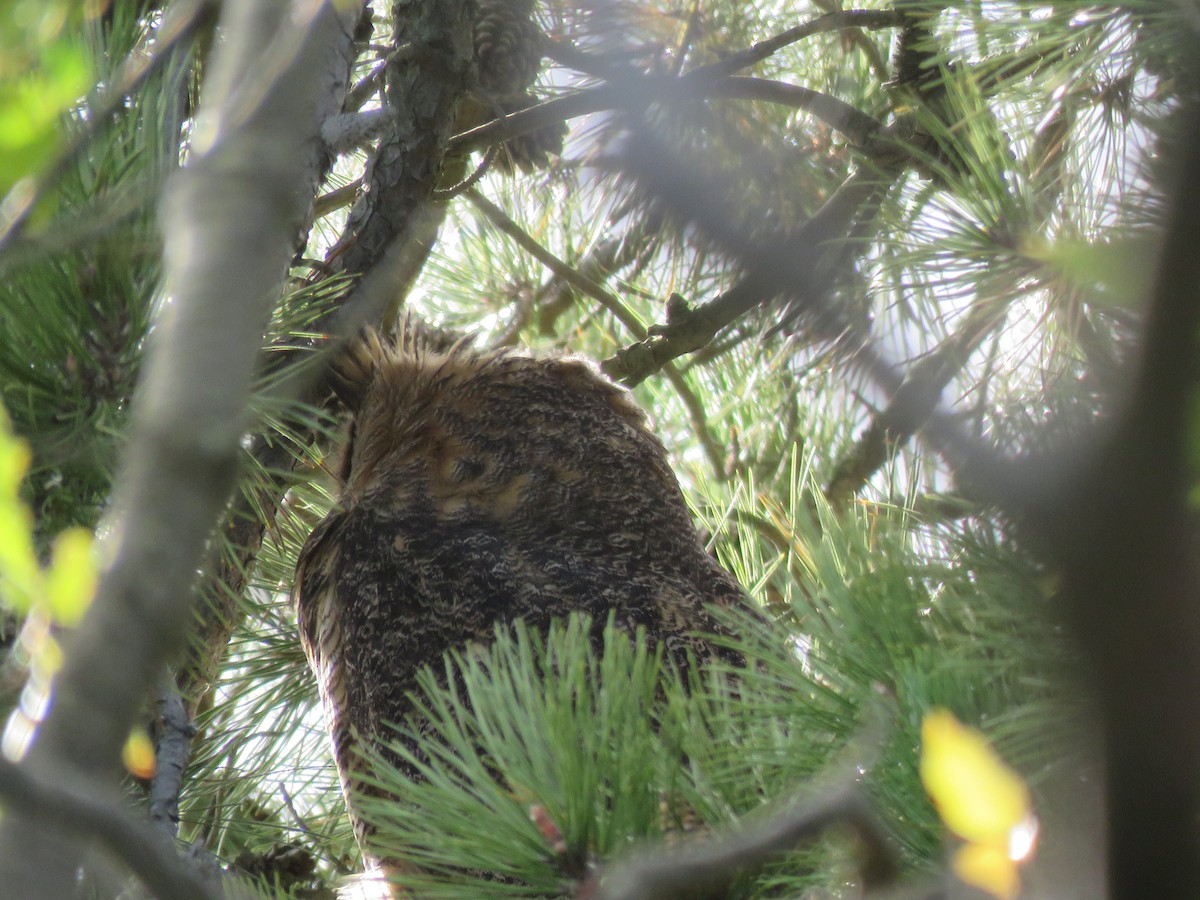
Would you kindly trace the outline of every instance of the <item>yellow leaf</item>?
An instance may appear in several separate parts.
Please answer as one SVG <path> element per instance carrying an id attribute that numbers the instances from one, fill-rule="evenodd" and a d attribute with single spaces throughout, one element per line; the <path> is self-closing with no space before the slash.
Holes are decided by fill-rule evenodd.
<path id="1" fill-rule="evenodd" d="M 42 592 L 41 573 L 34 548 L 32 535 L 33 517 L 20 499 L 19 493 L 21 484 L 29 468 L 31 456 L 28 444 L 12 435 L 7 416 L 0 406 L 0 598 L 18 613 L 26 613 Z"/>
<path id="2" fill-rule="evenodd" d="M 927 714 L 922 724 L 921 780 L 947 826 L 964 840 L 1006 846 L 1010 833 L 1031 815 L 1031 804 L 1028 789 L 1019 776 L 1000 759 L 980 732 L 963 725 L 947 710 L 935 710 Z"/>
<path id="3" fill-rule="evenodd" d="M 1017 864 L 1010 859 L 1004 846 L 986 843 L 973 843 L 960 847 L 952 857 L 951 866 L 956 875 L 964 882 L 982 890 L 1001 900 L 1012 900 L 1017 896 L 1020 885 Z"/>
<path id="4" fill-rule="evenodd" d="M 55 541 L 51 564 L 47 574 L 47 594 L 52 616 L 60 624 L 72 626 L 79 622 L 90 603 L 95 592 L 97 576 L 94 556 L 92 551 L 93 535 L 83 528 L 70 528 L 59 534 Z"/>
<path id="5" fill-rule="evenodd" d="M 11 435 L 6 419 L 0 419 L 0 456 L 0 495 L 6 499 L 15 497 L 31 461 L 31 453 L 26 442 Z"/>
<path id="6" fill-rule="evenodd" d="M 122 753 L 122 760 L 128 771 L 136 777 L 144 780 L 149 779 L 154 775 L 156 762 L 153 744 L 145 731 L 139 728 L 134 730 L 130 735 L 125 744 Z"/>

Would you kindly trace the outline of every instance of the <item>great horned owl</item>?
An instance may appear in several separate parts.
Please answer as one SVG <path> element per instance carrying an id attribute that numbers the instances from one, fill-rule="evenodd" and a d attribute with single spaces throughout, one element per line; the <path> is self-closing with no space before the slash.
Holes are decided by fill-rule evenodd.
<path id="1" fill-rule="evenodd" d="M 522 618 L 536 628 L 575 611 L 589 613 L 601 625 L 612 611 L 617 624 L 631 633 L 638 627 L 678 660 L 687 649 L 701 659 L 720 652 L 695 633 L 722 631 L 704 605 L 739 603 L 743 591 L 703 548 L 662 446 L 628 392 L 605 379 L 589 363 L 577 358 L 539 358 L 436 343 L 409 329 L 394 344 L 369 333 L 344 357 L 337 370 L 352 416 L 343 457 L 338 505 L 314 530 L 299 556 L 293 593 L 303 648 L 318 679 L 341 781 L 364 855 L 371 859 L 368 830 L 355 811 L 355 796 L 370 790 L 360 779 L 363 749 L 381 753 L 381 743 L 396 738 L 388 723 L 406 720 L 418 669 L 439 662 L 446 651 L 491 639 L 494 624 Z"/>

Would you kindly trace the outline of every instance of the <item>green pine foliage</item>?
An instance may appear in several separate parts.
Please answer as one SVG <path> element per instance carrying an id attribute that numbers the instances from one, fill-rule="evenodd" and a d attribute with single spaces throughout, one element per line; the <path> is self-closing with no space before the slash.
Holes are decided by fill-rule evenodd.
<path id="1" fill-rule="evenodd" d="M 994 512 L 958 490 L 944 461 L 921 436 L 895 444 L 849 502 L 831 506 L 824 491 L 886 400 L 853 351 L 870 338 L 901 371 L 965 336 L 941 399 L 967 432 L 1005 453 L 1040 447 L 1107 408 L 1131 349 L 1163 205 L 1163 173 L 1176 139 L 1178 111 L 1195 92 L 1194 39 L 1179 5 L 1148 0 L 1101 6 L 1016 1 L 946 7 L 922 70 L 937 101 L 890 80 L 895 29 L 821 33 L 779 49 L 749 72 L 830 94 L 881 121 L 911 111 L 931 142 L 885 193 L 871 226 L 830 242 L 851 259 L 830 289 L 839 330 L 806 320 L 764 339 L 781 306 L 765 304 L 633 389 L 669 450 L 711 551 L 736 575 L 770 624 L 738 624 L 747 671 L 678 677 L 637 641 L 612 633 L 598 656 L 575 621 L 542 635 L 502 631 L 493 649 L 448 660 L 454 691 L 423 682 L 422 709 L 434 728 L 420 755 L 423 783 L 387 782 L 406 802 L 375 808 L 380 842 L 422 865 L 420 896 L 557 896 L 646 840 L 682 843 L 713 838 L 855 766 L 911 876 L 941 869 L 945 836 L 915 774 L 921 716 L 937 705 L 982 728 L 1041 797 L 1082 762 L 1068 751 L 1086 706 L 1073 687 L 1074 658 L 1055 620 L 1054 573 L 1033 560 Z M 35 513 L 39 550 L 67 525 L 98 526 L 106 509 L 147 335 L 163 298 L 155 208 L 165 179 L 186 156 L 204 53 L 186 46 L 148 74 L 102 124 L 66 113 L 57 145 L 95 125 L 84 151 L 70 157 L 23 236 L 0 257 L 0 399 L 34 456 L 23 494 Z M 315 874 L 279 892 L 323 889 L 360 865 L 287 595 L 297 552 L 336 494 L 329 463 L 339 424 L 324 410 L 280 399 L 286 346 L 312 336 L 351 281 L 312 279 L 346 218 L 341 209 L 315 222 L 269 327 L 253 430 L 297 460 L 285 474 L 246 454 L 242 488 L 257 519 L 272 522 L 233 606 L 233 631 L 201 710 L 182 805 L 181 835 L 229 863 L 292 843 L 313 857 Z M 574 122 L 563 156 L 548 171 L 486 176 L 476 189 L 544 249 L 617 296 L 614 307 L 551 274 L 464 194 L 446 202 L 442 233 L 405 304 L 420 316 L 472 335 L 477 344 L 610 357 L 659 322 L 672 292 L 701 305 L 736 284 L 743 266 L 720 241 L 653 202 L 651 188 L 617 172 L 626 124 L 607 111 Z M 703 189 L 733 207 L 754 236 L 796 227 L 831 197 L 861 158 L 837 130 L 808 111 L 777 103 L 707 98 L 655 113 L 656 133 L 678 151 L 679 170 L 714 173 Z M 612 2 L 602 17 L 558 0 L 537 6 L 551 35 L 643 73 L 672 74 L 717 61 L 834 7 L 827 4 Z M 98 85 L 113 83 L 128 56 L 146 52 L 163 13 L 150 3 L 111 3 L 103 15 L 71 21 L 69 35 Z M 738 881 L 737 896 L 793 896 L 814 887 L 835 892 L 856 877 L 848 850 L 833 838 Z M 536 86 L 545 98 L 595 86 L 599 78 L 553 65 Z M 388 53 L 387 4 L 376 3 L 377 29 L 355 72 L 360 77 Z M 339 159 L 325 188 L 342 187 L 362 173 L 364 152 Z M 230 563 L 243 550 L 219 534 L 214 557 Z M 10 659 L 0 695 L 5 713 L 16 697 Z M 1039 807 L 1052 846 L 1056 811 Z"/>
<path id="2" fill-rule="evenodd" d="M 794 598 L 769 625 L 747 614 L 730 614 L 747 667 L 725 671 L 664 672 L 661 656 L 610 627 L 602 653 L 595 653 L 582 620 L 554 627 L 547 636 L 499 628 L 493 646 L 449 658 L 444 675 L 427 671 L 420 684 L 419 729 L 401 726 L 394 750 L 423 776 L 419 783 L 380 763 L 377 785 L 407 798 L 403 804 L 374 802 L 364 809 L 378 828 L 378 852 L 413 862 L 423 873 L 398 879 L 419 896 L 570 896 L 581 878 L 649 841 L 665 844 L 715 839 L 748 816 L 761 815 L 791 798 L 814 795 L 856 766 L 903 858 L 915 872 L 928 871 L 941 854 L 942 830 L 915 773 L 921 716 L 942 706 L 991 730 L 1002 752 L 1037 783 L 1067 769 L 1055 732 L 1067 730 L 1078 709 L 1061 687 L 1063 645 L 1049 626 L 1038 572 L 1011 549 L 962 533 L 942 561 L 912 551 L 909 531 L 897 517 L 861 514 L 827 522 L 824 535 L 811 542 L 806 596 Z M 732 897 L 780 896 L 856 878 L 836 842 L 787 856 L 764 872 L 746 873 Z M 979 566 L 968 572 L 952 557 L 969 549 Z M 794 522 L 798 542 L 815 531 L 811 523 Z"/>
<path id="3" fill-rule="evenodd" d="M 149 82 L 99 132 L 94 153 L 76 156 L 65 169 L 43 211 L 33 237 L 10 253 L 0 286 L 0 393 L 18 431 L 33 443 L 34 465 L 27 483 L 29 500 L 38 512 L 38 537 L 43 542 L 70 524 L 95 527 L 109 491 L 129 400 L 137 375 L 139 353 L 157 297 L 160 249 L 152 226 L 156 199 L 164 178 L 178 163 L 185 68 L 181 61 Z M 85 54 L 100 81 L 111 81 L 128 53 L 148 32 L 148 22 L 130 15 L 132 4 L 121 4 L 105 27 L 93 22 L 85 31 Z M 65 130 L 68 139 L 80 122 Z"/>

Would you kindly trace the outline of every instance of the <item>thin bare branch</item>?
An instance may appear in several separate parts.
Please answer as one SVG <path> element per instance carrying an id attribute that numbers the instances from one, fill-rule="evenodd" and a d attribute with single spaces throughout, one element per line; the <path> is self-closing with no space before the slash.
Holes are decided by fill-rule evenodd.
<path id="1" fill-rule="evenodd" d="M 698 71 L 679 77 L 646 76 L 622 72 L 612 82 L 585 89 L 497 118 L 450 138 L 451 152 L 466 152 L 512 139 L 555 123 L 591 113 L 608 110 L 636 111 L 654 102 L 676 102 L 707 98 L 749 99 L 780 104 L 810 112 L 857 144 L 866 142 L 881 125 L 879 121 L 837 98 L 802 87 L 772 80 L 707 74 Z"/>
<path id="2" fill-rule="evenodd" d="M 784 245 L 764 251 L 750 246 L 723 223 L 728 220 L 712 207 L 714 195 L 722 196 L 709 185 L 702 190 L 694 175 L 680 172 L 672 162 L 669 175 L 666 161 L 653 147 L 644 159 L 646 184 L 654 184 L 669 205 L 734 250 L 739 255 L 759 262 L 748 267 L 751 273 L 713 301 L 693 308 L 682 302 L 668 308 L 667 323 L 650 327 L 649 338 L 624 348 L 601 363 L 605 373 L 628 384 L 637 384 L 671 360 L 706 346 L 718 333 L 754 308 L 786 292 L 818 306 L 824 304 L 820 273 L 821 244 L 847 233 L 856 214 L 870 203 L 900 171 L 902 163 L 883 140 L 875 141 L 877 159 L 853 172 L 824 204 Z M 766 277 L 766 272 L 784 272 L 769 260 L 788 260 L 784 268 L 796 279 L 791 285 L 779 277 Z"/>
<path id="3" fill-rule="evenodd" d="M 966 363 L 971 353 L 1001 319 L 1003 312 L 987 306 L 975 306 L 960 331 L 914 366 L 894 392 L 886 408 L 880 411 L 853 446 L 837 464 L 825 492 L 826 498 L 834 509 L 841 509 L 884 464 L 897 447 L 915 434 L 927 421 L 937 406 L 944 388 Z"/>
<path id="4" fill-rule="evenodd" d="M 640 218 L 619 237 L 607 238 L 591 248 L 575 269 L 579 275 L 598 284 L 612 274 L 637 261 L 656 245 L 661 222 L 654 216 Z M 538 310 L 539 328 L 543 334 L 552 334 L 556 318 L 571 305 L 573 299 L 569 282 L 555 275 L 540 287 L 533 300 Z"/>
<path id="5" fill-rule="evenodd" d="M 707 458 L 716 480 L 723 481 L 729 478 L 726 463 L 726 454 L 724 448 L 714 439 L 708 425 L 707 413 L 700 399 L 687 383 L 686 379 L 675 366 L 668 364 L 663 369 L 667 379 L 675 389 L 686 409 L 693 431 L 696 435 Z"/>
<path id="6" fill-rule="evenodd" d="M 849 29 L 875 30 L 896 27 L 902 22 L 901 14 L 894 10 L 841 10 L 823 15 L 787 30 L 717 62 L 692 70 L 691 74 L 729 74 L 757 64 L 787 46 L 819 33 Z"/>
<path id="7" fill-rule="evenodd" d="M 361 192 L 363 183 L 360 177 L 340 187 L 327 192 L 316 199 L 313 214 L 314 219 L 323 217 L 336 210 L 349 205 L 355 201 Z"/>
<path id="8" fill-rule="evenodd" d="M 150 821 L 172 838 L 177 834 L 179 823 L 179 801 L 192 740 L 196 731 L 172 680 L 168 678 L 160 689 L 156 704 L 158 712 L 153 724 L 152 735 L 155 745 L 155 768 L 150 787 L 149 810 Z"/>
<path id="9" fill-rule="evenodd" d="M 773 818 L 753 826 L 748 826 L 722 840 L 707 841 L 678 852 L 660 852 L 636 859 L 605 873 L 595 893 L 600 900 L 666 900 L 725 896 L 726 888 L 744 871 L 757 869 L 776 856 L 814 839 L 833 826 L 847 826 L 867 849 L 868 864 L 881 870 L 875 881 L 884 883 L 892 877 L 891 853 L 882 829 L 858 787 L 852 785 L 834 790 L 813 800 L 795 804 Z"/>
<path id="10" fill-rule="evenodd" d="M 445 189 L 435 189 L 432 195 L 433 199 L 438 202 L 445 202 L 458 196 L 475 186 L 488 171 L 495 159 L 499 149 L 497 146 L 492 146 L 486 151 L 482 160 L 473 172 L 461 181 Z"/>
<path id="11" fill-rule="evenodd" d="M 884 125 L 879 120 L 832 96 L 800 86 L 774 80 L 742 77 L 730 77 L 714 80 L 705 86 L 706 96 L 764 101 L 803 110 L 813 115 L 847 138 L 854 145 L 864 145 Z"/>
<path id="12" fill-rule="evenodd" d="M 673 898 L 717 898 L 727 896 L 728 886 L 740 875 L 757 870 L 772 859 L 820 836 L 833 826 L 846 826 L 858 840 L 860 873 L 864 889 L 868 891 L 892 884 L 898 875 L 898 859 L 860 784 L 863 774 L 877 763 L 894 717 L 894 700 L 880 687 L 875 697 L 865 706 L 859 732 L 826 771 L 823 790 L 814 796 L 811 792 L 787 802 L 765 817 L 755 817 L 722 837 L 667 850 L 659 846 L 598 871 L 584 885 L 581 895 L 603 900 L 669 900 Z"/>
<path id="13" fill-rule="evenodd" d="M 569 265 L 547 250 L 498 207 L 475 190 L 469 190 L 465 195 L 498 229 L 509 236 L 523 249 L 565 281 L 594 299 L 637 337 L 645 337 L 646 329 L 618 297 L 596 282 L 585 277 Z"/>

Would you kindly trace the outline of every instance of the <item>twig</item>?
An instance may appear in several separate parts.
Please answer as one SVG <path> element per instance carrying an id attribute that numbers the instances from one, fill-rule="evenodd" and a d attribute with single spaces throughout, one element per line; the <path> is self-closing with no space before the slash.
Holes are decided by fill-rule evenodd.
<path id="1" fill-rule="evenodd" d="M 431 199 L 438 202 L 444 202 L 460 195 L 475 186 L 484 176 L 494 161 L 498 152 L 498 146 L 493 146 L 488 148 L 479 164 L 471 174 L 462 180 L 448 188 L 442 189 L 436 189 L 432 192 Z"/>
<path id="2" fill-rule="evenodd" d="M 0 793 L 7 814 L 17 813 L 88 841 L 96 841 L 121 862 L 157 897 L 167 900 L 218 900 L 224 896 L 221 890 L 206 883 L 191 870 L 176 853 L 172 842 L 134 818 L 121 807 L 117 796 L 105 797 L 71 789 L 63 784 L 61 778 L 51 783 L 28 774 L 15 764 L 0 756 Z"/>
<path id="3" fill-rule="evenodd" d="M 864 852 L 864 879 L 871 887 L 890 882 L 895 873 L 894 860 L 883 831 L 857 785 L 848 784 L 807 802 L 795 803 L 764 822 L 746 826 L 723 839 L 690 846 L 685 850 L 641 856 L 593 878 L 597 900 L 665 900 L 725 896 L 725 891 L 738 875 L 760 867 L 778 855 L 816 838 L 835 825 L 849 826 L 862 844 Z"/>
<path id="4" fill-rule="evenodd" d="M 880 120 L 833 96 L 793 84 L 767 79 L 743 77 L 719 78 L 705 84 L 705 96 L 738 99 L 760 100 L 806 111 L 824 122 L 856 146 L 864 145 L 884 126 Z"/>
<path id="5" fill-rule="evenodd" d="M 852 29 L 876 30 L 898 26 L 901 22 L 901 14 L 894 10 L 843 10 L 828 13 L 769 38 L 756 43 L 747 49 L 731 55 L 725 59 L 692 70 L 692 74 L 700 73 L 727 74 L 752 66 L 774 54 L 784 47 L 816 34 L 837 30 Z"/>
<path id="6" fill-rule="evenodd" d="M 738 876 L 757 869 L 775 857 L 817 837 L 834 825 L 848 825 L 858 840 L 862 885 L 868 891 L 894 882 L 898 871 L 897 857 L 858 782 L 877 763 L 894 720 L 895 701 L 882 686 L 875 685 L 875 693 L 861 708 L 862 721 L 856 734 L 826 771 L 824 791 L 814 797 L 810 790 L 766 817 L 744 824 L 722 838 L 689 845 L 682 849 L 665 851 L 659 846 L 594 874 L 582 887 L 579 896 L 602 900 L 663 900 L 727 896 L 726 889 Z"/>
<path id="7" fill-rule="evenodd" d="M 497 206 L 472 188 L 464 194 L 498 229 L 512 238 L 516 243 L 562 279 L 594 299 L 624 325 L 631 333 L 640 338 L 646 336 L 646 330 L 641 323 L 617 296 L 596 282 L 583 276 L 573 268 L 548 251 Z"/>
<path id="8" fill-rule="evenodd" d="M 718 481 L 727 481 L 730 475 L 726 469 L 724 448 L 713 438 L 708 426 L 706 410 L 696 393 L 691 389 L 683 375 L 673 365 L 667 364 L 663 369 L 668 381 L 672 384 L 684 405 L 689 417 L 694 432 L 699 440 L 715 476 Z"/>
<path id="9" fill-rule="evenodd" d="M 997 312 L 993 307 L 976 305 L 957 334 L 913 367 L 893 393 L 886 408 L 879 412 L 854 445 L 837 464 L 825 492 L 826 499 L 834 509 L 839 509 L 855 495 L 884 463 L 897 446 L 910 438 L 926 423 L 938 404 L 944 388 L 966 363 L 971 353 L 997 321 Z"/>
<path id="10" fill-rule="evenodd" d="M 348 90 L 343 108 L 347 112 L 355 112 L 361 109 L 374 93 L 384 86 L 389 67 L 408 60 L 417 55 L 418 50 L 417 45 L 408 42 L 393 48 L 361 79 Z"/>
<path id="11" fill-rule="evenodd" d="M 697 68 L 686 74 L 725 75 L 754 66 L 786 46 L 817 34 L 840 30 L 875 30 L 898 26 L 901 20 L 899 14 L 892 10 L 839 10 L 818 17 L 730 55 L 723 59 Z M 560 65 L 600 78 L 610 78 L 615 72 L 624 70 L 570 43 L 550 40 L 547 44 L 547 56 Z"/>
<path id="12" fill-rule="evenodd" d="M 358 178 L 342 186 L 334 189 L 318 197 L 314 203 L 313 218 L 320 218 L 353 202 L 361 192 L 363 183 L 362 178 Z"/>
<path id="13" fill-rule="evenodd" d="M 158 713 L 153 724 L 152 735 L 155 745 L 155 768 L 150 787 L 149 817 L 153 823 L 171 837 L 177 835 L 179 823 L 179 801 L 192 739 L 197 732 L 172 681 L 168 680 L 161 688 L 156 702 Z"/>
<path id="14" fill-rule="evenodd" d="M 501 116 L 466 131 L 454 135 L 449 139 L 448 149 L 450 153 L 466 153 L 487 146 L 504 142 L 553 124 L 591 113 L 619 107 L 621 100 L 620 91 L 613 85 L 606 84 L 588 88 Z"/>
<path id="15" fill-rule="evenodd" d="M 763 79 L 724 76 L 698 71 L 678 77 L 648 76 L 630 72 L 615 73 L 613 81 L 550 100 L 495 119 L 452 137 L 449 145 L 451 152 L 465 153 L 481 147 L 503 142 L 557 122 L 604 110 L 639 110 L 654 102 L 679 101 L 713 98 L 763 100 L 809 111 L 856 143 L 865 142 L 882 123 L 837 98 L 799 86 Z"/>
<path id="16" fill-rule="evenodd" d="M 644 248 L 656 241 L 658 228 L 645 219 L 641 219 L 621 236 L 603 240 L 592 247 L 579 263 L 575 271 L 581 276 L 598 284 L 613 273 L 636 261 Z M 543 334 L 552 334 L 556 318 L 571 305 L 572 297 L 569 281 L 553 274 L 539 289 L 534 298 L 539 317 L 539 328 Z"/>
<path id="17" fill-rule="evenodd" d="M 613 356 L 602 361 L 601 367 L 606 374 L 629 385 L 636 385 L 677 357 L 704 347 L 717 333 L 771 296 L 758 284 L 748 279 L 744 279 L 712 301 L 699 307 L 689 307 L 685 301 L 668 305 L 665 325 L 651 325 L 648 338 L 618 350 Z"/>
<path id="18" fill-rule="evenodd" d="M 635 138 L 632 158 L 642 183 L 652 186 L 669 207 L 684 219 L 695 223 L 746 263 L 748 272 L 736 285 L 711 302 L 694 308 L 681 304 L 668 309 L 667 323 L 650 327 L 650 338 L 622 349 L 601 364 L 606 373 L 628 384 L 637 384 L 672 359 L 702 348 L 722 330 L 752 309 L 785 292 L 817 307 L 824 306 L 824 280 L 820 244 L 847 233 L 854 218 L 901 171 L 906 157 L 888 141 L 903 125 L 899 123 L 889 126 L 870 141 L 870 160 L 850 175 L 818 211 L 789 239 L 780 238 L 774 247 L 754 246 L 731 225 L 738 220 L 724 209 L 733 188 L 713 190 L 710 178 L 702 187 L 699 176 L 687 171 L 651 138 Z"/>
<path id="19" fill-rule="evenodd" d="M 372 96 L 383 86 L 389 59 L 385 58 L 376 63 L 369 72 L 365 75 L 348 90 L 344 106 L 344 112 L 358 112 Z"/>

